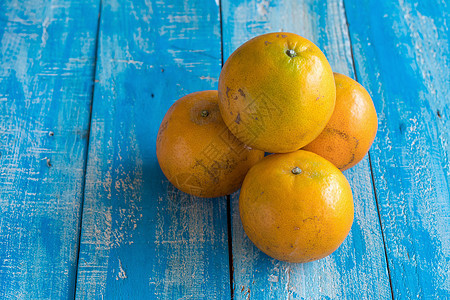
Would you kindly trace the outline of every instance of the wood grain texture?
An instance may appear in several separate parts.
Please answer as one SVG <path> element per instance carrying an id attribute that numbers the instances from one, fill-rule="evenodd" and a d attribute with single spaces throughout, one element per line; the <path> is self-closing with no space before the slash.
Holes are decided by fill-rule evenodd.
<path id="1" fill-rule="evenodd" d="M 400 1 L 396 2 L 362 1 L 357 4 L 351 1 L 345 1 L 358 78 L 372 95 L 379 115 L 379 131 L 371 152 L 372 164 L 383 229 L 385 236 L 388 260 L 394 294 L 396 299 L 450 299 L 450 226 L 449 161 L 450 147 L 448 143 L 450 130 L 448 94 L 450 94 L 449 47 L 449 5 L 443 1 Z"/>
<path id="2" fill-rule="evenodd" d="M 77 1 L 65 0 L 43 1 L 19 1 L 7 0 L 0 3 L 0 299 L 68 299 L 74 295 L 80 214 L 93 78 L 95 54 L 95 42 L 98 19 L 98 1 Z"/>
<path id="3" fill-rule="evenodd" d="M 238 204 L 238 192 L 232 198 L 232 239 L 234 276 L 234 299 L 391 299 L 391 294 L 388 273 L 368 160 L 366 157 L 360 164 L 344 173 L 352 186 L 355 204 L 355 220 L 350 234 L 341 247 L 334 253 L 328 257 L 315 262 L 303 264 L 292 264 L 278 261 L 270 258 L 257 249 L 246 236 L 239 217 Z M 353 77 L 352 59 L 343 3 L 338 1 L 317 2 L 319 1 L 222 1 L 223 13 L 223 32 L 224 58 L 228 57 L 239 45 L 251 38 L 262 33 L 277 31 L 291 31 L 314 41 L 324 52 L 334 70 Z"/>
<path id="4" fill-rule="evenodd" d="M 180 97 L 195 91 L 216 88 L 221 65 L 219 6 L 213 1 L 173 1 L 169 4 L 159 1 L 111 1 L 103 1 L 101 16 L 99 47 L 89 151 L 76 299 L 225 299 L 230 297 L 228 254 L 226 198 L 214 199 L 197 199 L 178 191 L 166 180 L 159 167 L 156 156 L 156 136 L 161 121 L 169 107 Z"/>

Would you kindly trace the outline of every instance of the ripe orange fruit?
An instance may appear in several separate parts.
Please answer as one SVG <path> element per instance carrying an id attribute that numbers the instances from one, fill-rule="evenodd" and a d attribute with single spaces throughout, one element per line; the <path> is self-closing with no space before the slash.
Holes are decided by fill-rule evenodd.
<path id="1" fill-rule="evenodd" d="M 230 194 L 239 189 L 248 169 L 264 156 L 264 152 L 257 150 L 251 150 L 234 137 L 228 129 L 223 121 L 219 111 L 217 91 L 203 91 L 190 94 L 181 98 L 173 104 L 164 117 L 158 132 L 156 150 L 158 161 L 164 174 L 173 185 L 184 192 L 195 196 L 206 197 L 216 197 Z"/>
<path id="2" fill-rule="evenodd" d="M 265 34 L 249 40 L 232 53 L 223 66 L 219 79 L 219 105 L 223 119 L 233 134 L 240 140 L 251 147 L 269 152 L 280 153 L 295 151 L 309 143 L 320 134 L 331 116 L 335 105 L 335 86 L 332 70 L 326 58 L 319 48 L 310 41 L 296 34 L 280 32 Z"/>
<path id="3" fill-rule="evenodd" d="M 363 86 L 351 78 L 342 74 L 334 73 L 336 88 L 336 105 L 332 116 L 322 133 L 314 140 L 302 149 L 316 153 L 327 159 L 340 169 L 345 170 L 352 167 L 362 160 L 371 147 L 376 135 L 378 124 L 377 116 L 374 105 L 370 96 Z"/>
<path id="4" fill-rule="evenodd" d="M 318 155 L 307 151 L 300 150 L 285 154 L 273 154 L 266 157 L 252 167 L 245 178 L 240 192 L 239 205 L 240 215 L 245 232 L 252 242 L 261 250 L 273 258 L 289 262 L 308 262 L 322 258 L 330 254 L 338 248 L 345 239 L 351 229 L 354 211 L 352 194 L 350 186 L 343 174 L 331 163 Z"/>

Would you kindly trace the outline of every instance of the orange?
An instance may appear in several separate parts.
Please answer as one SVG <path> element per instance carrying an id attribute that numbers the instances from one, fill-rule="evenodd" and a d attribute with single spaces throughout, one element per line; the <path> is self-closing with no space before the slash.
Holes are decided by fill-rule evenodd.
<path id="1" fill-rule="evenodd" d="M 220 115 L 218 103 L 218 91 L 203 91 L 190 94 L 181 98 L 175 102 L 165 115 L 158 132 L 156 150 L 158 161 L 163 172 L 168 179 L 174 186 L 182 191 L 195 196 L 206 197 L 216 197 L 229 194 L 239 189 L 249 168 L 264 156 L 264 152 L 257 150 L 251 150 L 234 137 L 227 128 Z"/>
<path id="2" fill-rule="evenodd" d="M 308 262 L 322 258 L 330 254 L 338 248 L 345 239 L 351 229 L 354 211 L 352 193 L 348 182 L 340 170 L 327 160 L 311 152 L 299 150 L 285 154 L 273 154 L 266 157 L 252 167 L 245 178 L 241 189 L 239 201 L 239 210 L 244 230 L 252 242 L 261 250 L 273 258 L 289 262 Z"/>
<path id="3" fill-rule="evenodd" d="M 275 153 L 281 153 L 295 151 L 309 143 L 320 134 L 331 116 L 335 105 L 335 85 L 332 71 L 328 61 L 319 48 L 310 41 L 296 34 L 280 32 L 265 34 L 249 40 L 232 53 L 223 66 L 219 79 L 219 105 L 223 119 L 233 134 L 244 143 L 253 148 Z"/>
<path id="4" fill-rule="evenodd" d="M 352 167 L 362 160 L 371 147 L 376 135 L 378 124 L 377 116 L 374 105 L 370 96 L 363 86 L 351 78 L 342 74 L 334 73 L 336 88 L 336 105 L 332 116 L 322 133 L 316 139 L 302 149 L 316 153 L 327 159 L 340 169 L 345 170 Z"/>

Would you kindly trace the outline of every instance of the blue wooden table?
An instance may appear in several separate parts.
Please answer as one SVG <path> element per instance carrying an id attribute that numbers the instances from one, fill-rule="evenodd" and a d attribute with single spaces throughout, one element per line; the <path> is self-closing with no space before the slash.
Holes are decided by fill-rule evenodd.
<path id="1" fill-rule="evenodd" d="M 427 1 L 413 0 L 378 1 L 374 0 L 282 1 L 250 0 L 166 1 L 148 0 L 0 0 L 0 299 L 396 299 L 450 299 L 450 53 L 449 49 L 450 3 L 444 0 Z M 157 130 L 166 111 L 176 99 L 195 91 L 217 88 L 222 63 L 240 44 L 257 35 L 274 31 L 290 31 L 310 39 L 324 51 L 333 69 L 357 79 L 372 95 L 379 117 L 379 131 L 369 154 L 360 164 L 344 173 L 352 186 L 355 204 L 355 220 L 350 234 L 341 247 L 329 257 L 307 264 L 290 264 L 272 259 L 255 248 L 243 231 L 238 212 L 238 193 L 217 199 L 194 198 L 176 190 L 163 176 L 156 159 L 155 146 Z"/>

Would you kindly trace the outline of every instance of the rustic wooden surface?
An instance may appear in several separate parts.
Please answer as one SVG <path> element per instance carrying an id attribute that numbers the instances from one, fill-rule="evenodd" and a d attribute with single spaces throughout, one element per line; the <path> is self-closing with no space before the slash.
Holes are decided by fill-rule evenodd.
<path id="1" fill-rule="evenodd" d="M 388 2 L 368 0 L 289 1 L 243 0 L 188 1 L 122 0 L 5 0 L 0 3 L 0 298 L 5 299 L 320 299 L 450 299 L 450 144 L 450 104 L 449 2 L 401 0 Z M 191 92 L 216 88 L 222 63 L 242 43 L 259 34 L 281 30 L 297 33 L 313 41 L 324 51 L 333 69 L 357 79 L 372 95 L 379 118 L 379 130 L 369 155 L 358 165 L 344 173 L 352 186 L 355 203 L 355 219 L 350 235 L 339 249 L 327 258 L 307 264 L 289 264 L 272 259 L 254 247 L 243 231 L 238 212 L 238 194 L 215 199 L 194 198 L 178 191 L 166 180 L 157 163 L 155 151 L 156 133 L 164 114 L 174 101 Z"/>
<path id="2" fill-rule="evenodd" d="M 70 0 L 48 1 L 20 1 L 6 0 L 0 2 L 0 190 L 0 299 L 65 299 L 73 297 L 77 270 L 77 256 L 81 213 L 84 185 L 84 173 L 88 143 L 90 108 L 93 90 L 93 76 L 95 65 L 95 50 L 99 5 L 98 1 L 74 1 Z"/>

